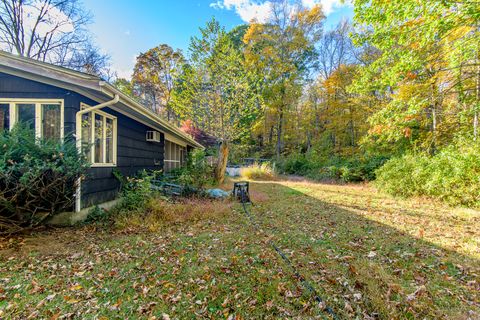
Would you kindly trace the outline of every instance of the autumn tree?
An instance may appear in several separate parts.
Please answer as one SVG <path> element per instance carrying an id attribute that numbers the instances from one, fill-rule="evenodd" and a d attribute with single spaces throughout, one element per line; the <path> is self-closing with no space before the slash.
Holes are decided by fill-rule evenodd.
<path id="1" fill-rule="evenodd" d="M 172 121 L 176 119 L 176 115 L 171 105 L 171 99 L 175 81 L 178 77 L 185 60 L 181 51 L 173 49 L 164 43 L 141 54 L 137 58 L 132 79 L 133 84 L 137 95 L 141 97 L 149 105 L 151 105 L 155 112 L 166 116 L 167 120 Z"/>
<path id="2" fill-rule="evenodd" d="M 266 83 L 263 91 L 263 95 L 266 106 L 265 118 L 274 118 L 269 132 L 276 131 L 276 141 L 275 152 L 278 158 L 282 153 L 284 148 L 285 122 L 293 108 L 300 98 L 304 81 L 309 74 L 316 57 L 315 46 L 322 32 L 322 24 L 324 16 L 319 5 L 315 6 L 311 9 L 306 9 L 298 3 L 293 5 L 287 0 L 272 2 L 271 16 L 265 24 L 252 22 L 244 38 L 246 46 L 245 55 L 248 66 L 263 76 Z"/>
<path id="3" fill-rule="evenodd" d="M 371 55 L 369 46 L 355 47 L 350 37 L 353 27 L 348 21 L 342 21 L 334 28 L 324 33 L 320 38 L 317 45 L 318 50 L 316 79 L 304 85 L 303 93 L 295 115 L 296 139 L 290 138 L 290 143 L 302 146 L 301 150 L 310 151 L 313 147 L 315 152 L 325 154 L 337 153 L 341 154 L 358 152 L 359 142 L 363 137 L 365 124 L 358 120 L 358 117 L 362 118 L 364 123 L 369 113 L 368 109 L 369 103 L 365 103 L 365 96 L 351 93 L 349 89 L 353 78 L 357 73 L 357 66 L 368 64 L 371 59 Z"/>

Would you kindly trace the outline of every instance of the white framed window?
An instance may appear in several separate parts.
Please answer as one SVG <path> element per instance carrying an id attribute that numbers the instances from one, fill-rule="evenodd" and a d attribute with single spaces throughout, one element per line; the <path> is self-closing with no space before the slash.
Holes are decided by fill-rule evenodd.
<path id="1" fill-rule="evenodd" d="M 164 171 L 167 172 L 171 171 L 173 169 L 182 167 L 184 165 L 186 152 L 185 147 L 179 145 L 175 143 L 165 139 L 164 152 Z"/>
<path id="2" fill-rule="evenodd" d="M 117 152 L 117 118 L 114 116 L 98 110 L 93 111 L 88 113 L 82 114 L 81 121 L 81 134 L 80 138 L 81 142 L 81 149 L 92 164 L 92 166 L 116 166 Z M 82 103 L 81 108 L 83 109 L 89 107 Z"/>
<path id="3" fill-rule="evenodd" d="M 16 123 L 21 122 L 32 128 L 35 132 L 36 138 L 57 139 L 64 139 L 64 104 L 63 100 L 53 99 L 20 99 L 0 98 L 0 130 L 8 129 L 12 129 Z"/>

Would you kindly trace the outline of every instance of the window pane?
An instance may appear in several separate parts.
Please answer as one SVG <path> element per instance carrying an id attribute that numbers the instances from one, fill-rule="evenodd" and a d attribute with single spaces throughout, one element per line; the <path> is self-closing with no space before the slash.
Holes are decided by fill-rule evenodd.
<path id="1" fill-rule="evenodd" d="M 23 123 L 27 125 L 27 127 L 28 127 L 34 130 L 35 128 L 35 104 L 17 104 L 17 119 L 19 123 Z"/>
<path id="2" fill-rule="evenodd" d="M 9 104 L 0 104 L 0 131 L 7 130 L 9 129 Z"/>
<path id="3" fill-rule="evenodd" d="M 114 144 L 113 137 L 113 120 L 109 118 L 106 118 L 106 163 L 112 163 L 114 162 L 113 157 L 113 142 Z"/>
<path id="4" fill-rule="evenodd" d="M 186 153 L 184 148 L 181 148 L 180 153 L 180 162 L 181 160 L 180 164 L 182 167 L 185 163 L 185 155 Z"/>
<path id="5" fill-rule="evenodd" d="M 60 104 L 42 104 L 42 137 L 49 139 L 61 139 L 61 111 Z"/>
<path id="6" fill-rule="evenodd" d="M 164 158 L 165 160 L 169 160 L 169 143 L 166 139 L 165 141 L 164 152 Z"/>
<path id="7" fill-rule="evenodd" d="M 82 153 L 83 152 L 87 158 L 90 163 L 91 159 L 91 148 L 92 144 L 93 144 L 91 131 L 92 125 L 91 113 L 87 113 L 82 115 L 82 119 L 81 126 L 82 130 L 81 135 Z"/>
<path id="8" fill-rule="evenodd" d="M 94 148 L 95 150 L 94 162 L 97 163 L 103 163 L 103 146 L 104 142 L 103 131 L 103 116 L 99 115 L 100 114 L 95 114 L 95 144 Z"/>

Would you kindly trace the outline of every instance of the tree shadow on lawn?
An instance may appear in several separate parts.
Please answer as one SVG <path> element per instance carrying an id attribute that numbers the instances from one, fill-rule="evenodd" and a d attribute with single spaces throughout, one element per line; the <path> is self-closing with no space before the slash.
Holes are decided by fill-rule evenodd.
<path id="1" fill-rule="evenodd" d="M 255 200 L 255 189 L 272 194 L 271 198 L 252 207 L 252 211 L 259 223 L 282 249 L 291 253 L 290 257 L 299 268 L 314 284 L 322 296 L 341 317 L 374 316 L 384 319 L 401 318 L 445 318 L 472 319 L 480 317 L 480 293 L 479 272 L 480 260 L 476 257 L 463 254 L 413 236 L 407 230 L 416 229 L 419 225 L 409 225 L 410 219 L 402 220 L 401 215 L 414 215 L 421 219 L 419 211 L 400 210 L 396 213 L 384 215 L 380 219 L 394 219 L 394 227 L 373 219 L 375 212 L 367 214 L 358 211 L 370 209 L 366 205 L 346 202 L 341 206 L 326 202 L 280 183 L 265 182 L 253 184 L 251 189 Z M 448 222 L 456 221 L 448 218 Z M 426 221 L 432 217 L 426 216 Z"/>

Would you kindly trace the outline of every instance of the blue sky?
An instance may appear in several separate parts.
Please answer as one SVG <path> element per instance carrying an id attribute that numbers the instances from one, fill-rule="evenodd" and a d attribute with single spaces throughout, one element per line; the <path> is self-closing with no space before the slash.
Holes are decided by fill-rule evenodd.
<path id="1" fill-rule="evenodd" d="M 265 0 L 142 0 L 84 0 L 85 6 L 93 14 L 94 22 L 90 25 L 90 29 L 101 49 L 112 57 L 113 68 L 121 77 L 129 77 L 132 72 L 136 55 L 162 43 L 166 43 L 174 48 L 181 48 L 186 54 L 191 36 L 198 34 L 198 29 L 214 16 L 228 30 L 240 24 L 246 23 L 252 17 L 263 19 L 264 8 L 269 4 Z M 351 6 L 342 4 L 340 0 L 301 0 L 308 6 L 321 2 L 327 14 L 325 25 L 327 29 L 335 25 L 343 18 L 351 18 L 353 14 Z"/>

